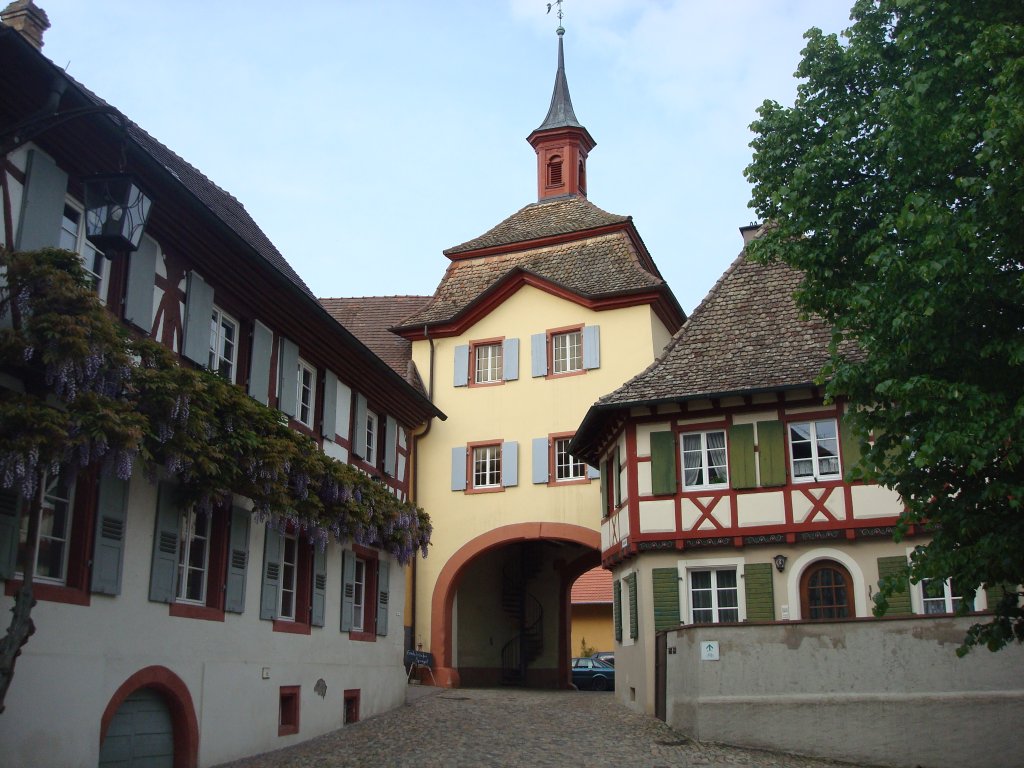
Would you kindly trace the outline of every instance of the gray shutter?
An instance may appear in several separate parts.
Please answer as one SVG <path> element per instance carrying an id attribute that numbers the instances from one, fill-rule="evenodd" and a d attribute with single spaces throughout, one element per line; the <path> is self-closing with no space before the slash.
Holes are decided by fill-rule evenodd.
<path id="1" fill-rule="evenodd" d="M 507 381 L 517 380 L 519 376 L 519 338 L 509 338 L 504 340 L 503 345 L 503 359 L 502 363 L 503 367 L 503 379 Z"/>
<path id="2" fill-rule="evenodd" d="M 225 610 L 234 613 L 243 613 L 245 602 L 245 591 L 248 561 L 250 521 L 251 517 L 249 512 L 239 507 L 233 507 L 231 513 L 227 576 L 225 592 Z"/>
<path id="3" fill-rule="evenodd" d="M 467 484 L 467 466 L 466 468 L 467 450 L 465 447 L 453 447 L 452 452 L 451 483 L 451 490 L 456 491 L 466 490 Z"/>
<path id="4" fill-rule="evenodd" d="M 183 356 L 205 367 L 209 366 L 211 336 L 211 322 L 214 298 L 213 290 L 197 272 L 191 270 L 188 275 L 184 331 Z"/>
<path id="5" fill-rule="evenodd" d="M 376 634 L 380 636 L 386 636 L 388 629 L 389 595 L 389 562 L 381 559 L 378 563 L 377 596 L 376 623 Z"/>
<path id="6" fill-rule="evenodd" d="M 27 179 L 22 201 L 22 207 L 15 250 L 27 251 L 59 246 L 68 175 L 58 168 L 52 159 L 37 150 L 29 150 L 27 158 L 26 173 Z"/>
<path id="7" fill-rule="evenodd" d="M 248 394 L 257 401 L 265 405 L 269 405 L 270 369 L 273 344 L 273 332 L 256 319 L 253 329 L 252 353 L 250 364 Z"/>
<path id="8" fill-rule="evenodd" d="M 550 473 L 549 464 L 549 449 L 548 438 L 542 437 L 532 439 L 532 482 L 535 484 L 544 484 L 548 482 Z"/>
<path id="9" fill-rule="evenodd" d="M 154 292 L 158 250 L 156 240 L 144 235 L 137 250 L 129 255 L 128 280 L 125 302 L 125 320 L 140 328 L 148 335 L 152 329 L 154 310 Z"/>
<path id="10" fill-rule="evenodd" d="M 285 337 L 281 337 L 279 349 L 279 371 L 278 404 L 279 409 L 291 418 L 296 414 L 298 374 L 298 348 L 296 344 Z"/>
<path id="11" fill-rule="evenodd" d="M 266 526 L 262 585 L 260 607 L 260 619 L 267 620 L 272 620 L 277 617 L 281 576 L 281 565 L 284 540 L 282 534 L 269 524 Z"/>
<path id="12" fill-rule="evenodd" d="M 396 475 L 397 459 L 397 447 L 398 427 L 397 423 L 393 417 L 387 416 L 385 421 L 386 425 L 385 437 L 384 472 L 388 475 L 393 477 Z"/>
<path id="13" fill-rule="evenodd" d="M 339 380 L 337 387 L 338 394 L 337 403 L 337 409 L 338 423 L 336 431 L 336 438 L 341 439 L 350 440 L 351 436 L 351 409 L 352 391 L 350 387 Z"/>
<path id="14" fill-rule="evenodd" d="M 325 374 L 324 385 L 324 401 L 321 433 L 325 439 L 334 441 L 336 436 L 337 410 L 337 400 L 338 380 L 336 375 L 328 369 Z"/>
<path id="15" fill-rule="evenodd" d="M 503 487 L 515 487 L 518 483 L 518 443 L 514 441 L 507 441 L 502 443 L 501 450 L 501 455 L 502 465 L 501 470 Z"/>
<path id="16" fill-rule="evenodd" d="M 457 345 L 454 350 L 454 387 L 462 387 L 468 385 L 469 368 L 469 345 Z"/>
<path id="17" fill-rule="evenodd" d="M 541 377 L 546 376 L 548 372 L 547 351 L 547 337 L 546 333 L 540 333 L 531 335 L 531 373 L 532 377 Z"/>
<path id="18" fill-rule="evenodd" d="M 323 628 L 324 624 L 326 602 L 326 584 L 327 580 L 326 567 L 326 552 L 315 546 L 314 551 L 313 593 L 312 600 L 311 625 Z"/>
<path id="19" fill-rule="evenodd" d="M 342 562 L 341 619 L 341 631 L 351 631 L 353 623 L 355 578 L 356 558 L 354 553 L 345 549 L 342 553 Z"/>
<path id="20" fill-rule="evenodd" d="M 16 571 L 16 561 L 20 529 L 19 520 L 20 500 L 19 495 L 11 491 L 0 489 L 0 579 L 10 579 Z"/>
<path id="21" fill-rule="evenodd" d="M 366 458 L 367 448 L 367 400 L 362 394 L 356 393 L 355 420 L 353 431 L 352 449 L 355 454 L 361 458 Z"/>
<path id="22" fill-rule="evenodd" d="M 599 326 L 585 326 L 582 331 L 583 353 L 583 365 L 584 369 L 595 369 L 600 367 L 600 333 Z"/>
<path id="23" fill-rule="evenodd" d="M 93 593 L 116 595 L 121 593 L 121 577 L 123 562 L 126 520 L 128 482 L 114 477 L 104 477 L 100 482 L 95 530 L 92 572 L 90 589 Z"/>
<path id="24" fill-rule="evenodd" d="M 159 485 L 149 593 L 149 601 L 168 603 L 174 602 L 180 542 L 179 538 L 182 512 L 178 502 L 176 486 L 169 482 L 161 482 Z"/>

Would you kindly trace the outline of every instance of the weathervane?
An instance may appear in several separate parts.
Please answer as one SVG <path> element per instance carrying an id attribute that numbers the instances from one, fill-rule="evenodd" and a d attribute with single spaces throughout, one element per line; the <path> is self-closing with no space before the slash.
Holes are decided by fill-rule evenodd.
<path id="1" fill-rule="evenodd" d="M 564 31 L 562 27 L 562 21 L 564 14 L 563 15 L 562 4 L 563 0 L 555 0 L 555 3 L 547 3 L 547 14 L 551 12 L 553 6 L 557 6 L 557 10 L 556 12 L 559 23 L 558 31 L 560 32 Z"/>

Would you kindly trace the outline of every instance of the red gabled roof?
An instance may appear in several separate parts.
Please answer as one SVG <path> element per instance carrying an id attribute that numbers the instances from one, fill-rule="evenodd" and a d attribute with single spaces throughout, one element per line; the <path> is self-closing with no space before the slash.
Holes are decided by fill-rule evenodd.
<path id="1" fill-rule="evenodd" d="M 610 604 L 612 600 L 612 573 L 602 567 L 598 566 L 583 574 L 573 585 L 571 591 L 571 604 Z"/>

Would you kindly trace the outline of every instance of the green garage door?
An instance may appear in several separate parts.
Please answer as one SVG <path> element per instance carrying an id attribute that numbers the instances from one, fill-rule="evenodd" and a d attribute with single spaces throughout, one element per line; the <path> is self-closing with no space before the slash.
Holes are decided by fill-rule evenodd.
<path id="1" fill-rule="evenodd" d="M 173 768 L 173 729 L 170 714 L 162 697 L 153 689 L 143 688 L 129 695 L 122 703 L 111 721 L 101 749 L 99 763 L 100 768 Z"/>

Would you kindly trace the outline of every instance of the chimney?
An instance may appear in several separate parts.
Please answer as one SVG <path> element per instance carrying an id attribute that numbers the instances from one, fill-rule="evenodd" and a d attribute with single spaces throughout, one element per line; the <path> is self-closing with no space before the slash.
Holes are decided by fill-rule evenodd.
<path id="1" fill-rule="evenodd" d="M 761 232 L 762 226 L 761 224 L 752 223 L 748 225 L 740 227 L 739 230 L 743 239 L 744 247 L 759 236 Z"/>
<path id="2" fill-rule="evenodd" d="M 41 49 L 43 45 L 43 33 L 51 26 L 46 13 L 31 0 L 13 0 L 0 14 L 0 21 L 17 31 L 37 49 Z"/>

